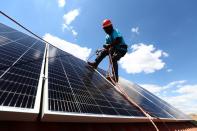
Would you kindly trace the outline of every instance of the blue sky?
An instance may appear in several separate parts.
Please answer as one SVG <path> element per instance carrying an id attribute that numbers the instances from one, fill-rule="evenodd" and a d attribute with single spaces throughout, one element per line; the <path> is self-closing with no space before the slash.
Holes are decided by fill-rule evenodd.
<path id="1" fill-rule="evenodd" d="M 101 25 L 103 19 L 108 18 L 112 20 L 114 27 L 118 29 L 122 34 L 127 44 L 130 46 L 128 54 L 119 62 L 119 72 L 120 76 L 139 84 L 187 113 L 197 113 L 197 62 L 197 15 L 196 0 L 191 0 L 187 1 L 183 0 L 167 0 L 163 1 L 153 0 L 107 0 L 36 0 L 3 0 L 0 5 L 0 9 L 14 18 L 40 36 L 41 36 L 55 45 L 71 53 L 73 53 L 80 58 L 85 59 L 94 51 L 98 48 L 101 48 L 105 40 L 105 35 Z M 21 30 L 21 29 L 1 16 L 0 17 L 0 21 L 5 24 Z M 100 65 L 101 68 L 107 69 L 108 62 L 106 58 Z"/>

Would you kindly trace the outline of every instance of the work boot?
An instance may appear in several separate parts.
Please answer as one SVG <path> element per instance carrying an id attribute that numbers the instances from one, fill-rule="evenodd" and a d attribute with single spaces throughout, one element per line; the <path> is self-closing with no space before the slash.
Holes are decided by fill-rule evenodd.
<path id="1" fill-rule="evenodd" d="M 90 65 L 92 68 L 97 69 L 97 65 L 96 62 L 87 62 L 89 66 Z"/>

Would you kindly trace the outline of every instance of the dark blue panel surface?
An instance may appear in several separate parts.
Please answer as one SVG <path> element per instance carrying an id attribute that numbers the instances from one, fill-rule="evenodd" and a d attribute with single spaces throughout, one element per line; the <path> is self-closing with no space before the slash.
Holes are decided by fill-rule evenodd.
<path id="1" fill-rule="evenodd" d="M 2 24 L 0 24 L 0 56 L 1 54 L 0 61 L 0 106 L 20 107 L 23 108 L 34 108 L 36 94 L 42 65 L 45 47 L 45 43 L 39 41 L 22 33 L 12 29 Z"/>
<path id="2" fill-rule="evenodd" d="M 91 68 L 87 66 L 86 62 L 83 61 L 73 56 L 54 47 L 50 46 L 49 51 L 49 70 L 48 68 L 49 75 L 48 82 L 49 104 L 49 110 L 53 111 L 70 112 L 82 113 L 101 114 L 113 115 L 136 116 L 144 116 L 137 108 L 129 104 L 127 100 L 126 100 L 116 91 L 112 85 L 111 85 L 96 72 Z"/>
<path id="3" fill-rule="evenodd" d="M 121 86 L 124 90 L 129 96 L 131 98 L 146 111 L 152 116 L 155 117 L 164 118 L 168 118 L 185 119 L 189 119 L 189 117 L 185 115 L 185 114 L 181 112 L 177 109 L 170 105 L 166 102 L 162 100 L 158 97 L 154 95 L 148 91 L 139 86 L 128 81 L 123 79 L 120 79 L 120 82 Z"/>
<path id="4" fill-rule="evenodd" d="M 138 92 L 139 92 L 144 96 L 147 98 L 153 103 L 158 106 L 162 109 L 169 113 L 170 114 L 174 117 L 178 119 L 189 119 L 189 117 L 182 112 L 177 109 L 168 103 L 161 99 L 155 95 L 151 93 L 147 90 L 141 87 L 136 85 L 135 88 Z"/>
<path id="5" fill-rule="evenodd" d="M 12 32 L 16 32 L 16 30 L 8 27 L 9 26 L 3 25 L 5 24 L 0 23 L 0 33 L 5 33 Z"/>

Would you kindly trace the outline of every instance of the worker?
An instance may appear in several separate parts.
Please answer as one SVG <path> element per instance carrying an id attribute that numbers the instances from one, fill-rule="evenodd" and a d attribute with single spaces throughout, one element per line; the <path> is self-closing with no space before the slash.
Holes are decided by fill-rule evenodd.
<path id="1" fill-rule="evenodd" d="M 101 51 L 97 57 L 94 62 L 88 62 L 89 65 L 96 69 L 101 61 L 110 53 L 112 57 L 112 61 L 115 74 L 115 76 L 111 77 L 116 81 L 114 82 L 118 82 L 118 63 L 117 63 L 120 59 L 122 57 L 126 54 L 127 50 L 127 46 L 123 38 L 123 37 L 118 30 L 113 28 L 112 22 L 108 19 L 105 19 L 102 24 L 102 26 L 104 30 L 107 35 L 106 36 L 105 44 L 102 46 L 104 47 L 102 51 Z"/>

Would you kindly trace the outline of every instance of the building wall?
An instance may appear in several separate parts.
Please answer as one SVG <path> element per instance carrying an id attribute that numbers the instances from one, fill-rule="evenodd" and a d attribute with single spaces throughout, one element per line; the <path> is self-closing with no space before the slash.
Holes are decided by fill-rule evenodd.
<path id="1" fill-rule="evenodd" d="M 67 123 L 41 122 L 15 122 L 5 121 L 1 121 L 0 124 L 0 131 L 153 131 L 155 130 L 153 126 L 149 123 L 104 123 Z M 174 131 L 183 131 L 181 130 L 188 131 L 197 131 L 197 127 L 195 127 L 192 123 L 188 122 L 184 122 L 186 123 L 156 123 L 156 124 L 160 130 L 161 131 L 169 131 L 167 130 Z"/>

